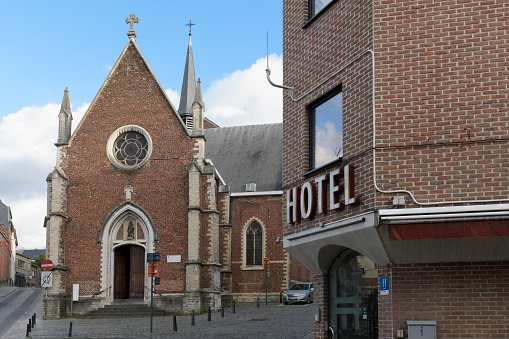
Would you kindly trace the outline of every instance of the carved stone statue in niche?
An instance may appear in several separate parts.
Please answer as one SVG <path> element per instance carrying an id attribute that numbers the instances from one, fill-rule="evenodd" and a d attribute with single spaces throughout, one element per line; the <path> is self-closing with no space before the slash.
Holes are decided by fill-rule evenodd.
<path id="1" fill-rule="evenodd" d="M 124 240 L 135 240 L 136 238 L 136 230 L 137 224 L 136 220 L 129 218 L 124 223 Z"/>
<path id="2" fill-rule="evenodd" d="M 133 240 L 134 238 L 134 226 L 132 221 L 129 221 L 127 232 L 127 237 L 126 235 L 127 240 Z"/>

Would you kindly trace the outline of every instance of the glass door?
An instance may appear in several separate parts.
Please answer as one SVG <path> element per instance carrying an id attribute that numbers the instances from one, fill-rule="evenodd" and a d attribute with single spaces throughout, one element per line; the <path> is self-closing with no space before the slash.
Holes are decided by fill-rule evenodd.
<path id="1" fill-rule="evenodd" d="M 376 265 L 368 258 L 352 250 L 346 250 L 338 256 L 331 267 L 329 274 L 329 321 L 331 329 L 331 337 L 335 339 L 347 339 L 378 338 L 378 312 L 377 307 L 378 285 L 378 277 Z M 334 336 L 332 337 L 333 330 Z"/>

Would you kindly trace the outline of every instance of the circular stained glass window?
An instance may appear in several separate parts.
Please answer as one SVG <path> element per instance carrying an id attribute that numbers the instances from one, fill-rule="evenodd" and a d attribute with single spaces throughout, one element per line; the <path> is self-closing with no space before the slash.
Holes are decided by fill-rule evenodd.
<path id="1" fill-rule="evenodd" d="M 152 141 L 150 136 L 147 131 L 140 127 L 135 125 L 128 125 L 117 129 L 110 137 L 107 144 L 107 155 L 111 163 L 118 168 L 126 170 L 131 170 L 139 167 L 146 163 L 152 151 Z"/>
<path id="2" fill-rule="evenodd" d="M 147 157 L 148 151 L 148 143 L 146 139 L 142 134 L 135 132 L 130 132 L 122 134 L 118 137 L 115 143 L 113 152 L 116 160 L 121 164 L 127 166 L 131 167 L 136 165 L 143 161 Z"/>

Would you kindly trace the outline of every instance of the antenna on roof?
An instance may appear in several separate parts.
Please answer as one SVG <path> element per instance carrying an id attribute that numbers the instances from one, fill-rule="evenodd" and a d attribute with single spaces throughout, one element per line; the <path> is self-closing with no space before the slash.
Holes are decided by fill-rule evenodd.
<path id="1" fill-rule="evenodd" d="M 294 87 L 290 87 L 273 83 L 270 78 L 271 71 L 269 67 L 269 56 L 268 37 L 268 30 L 267 33 L 267 67 L 265 71 L 266 71 L 267 79 L 270 84 L 275 87 L 289 90 L 293 92 L 294 91 Z"/>

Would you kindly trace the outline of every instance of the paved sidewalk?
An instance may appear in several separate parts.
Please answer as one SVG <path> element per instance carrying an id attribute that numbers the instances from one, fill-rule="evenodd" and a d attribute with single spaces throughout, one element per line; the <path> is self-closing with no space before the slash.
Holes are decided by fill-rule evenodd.
<path id="1" fill-rule="evenodd" d="M 31 338 L 68 338 L 69 326 L 72 320 L 72 338 L 198 338 L 247 339 L 270 338 L 307 339 L 312 338 L 313 320 L 313 305 L 286 305 L 271 303 L 267 306 L 262 303 L 258 309 L 255 303 L 242 303 L 236 305 L 236 311 L 234 315 L 231 308 L 225 308 L 225 315 L 222 319 L 220 312 L 212 313 L 212 319 L 209 323 L 207 314 L 197 315 L 195 321 L 196 326 L 191 326 L 191 316 L 177 316 L 177 332 L 173 331 L 173 316 L 153 317 L 153 332 L 150 334 L 150 318 L 88 319 L 77 318 L 60 320 L 41 320 L 37 319 L 37 323 L 31 334 Z M 15 336 L 11 338 L 23 338 L 26 333 L 22 331 L 22 335 Z"/>

